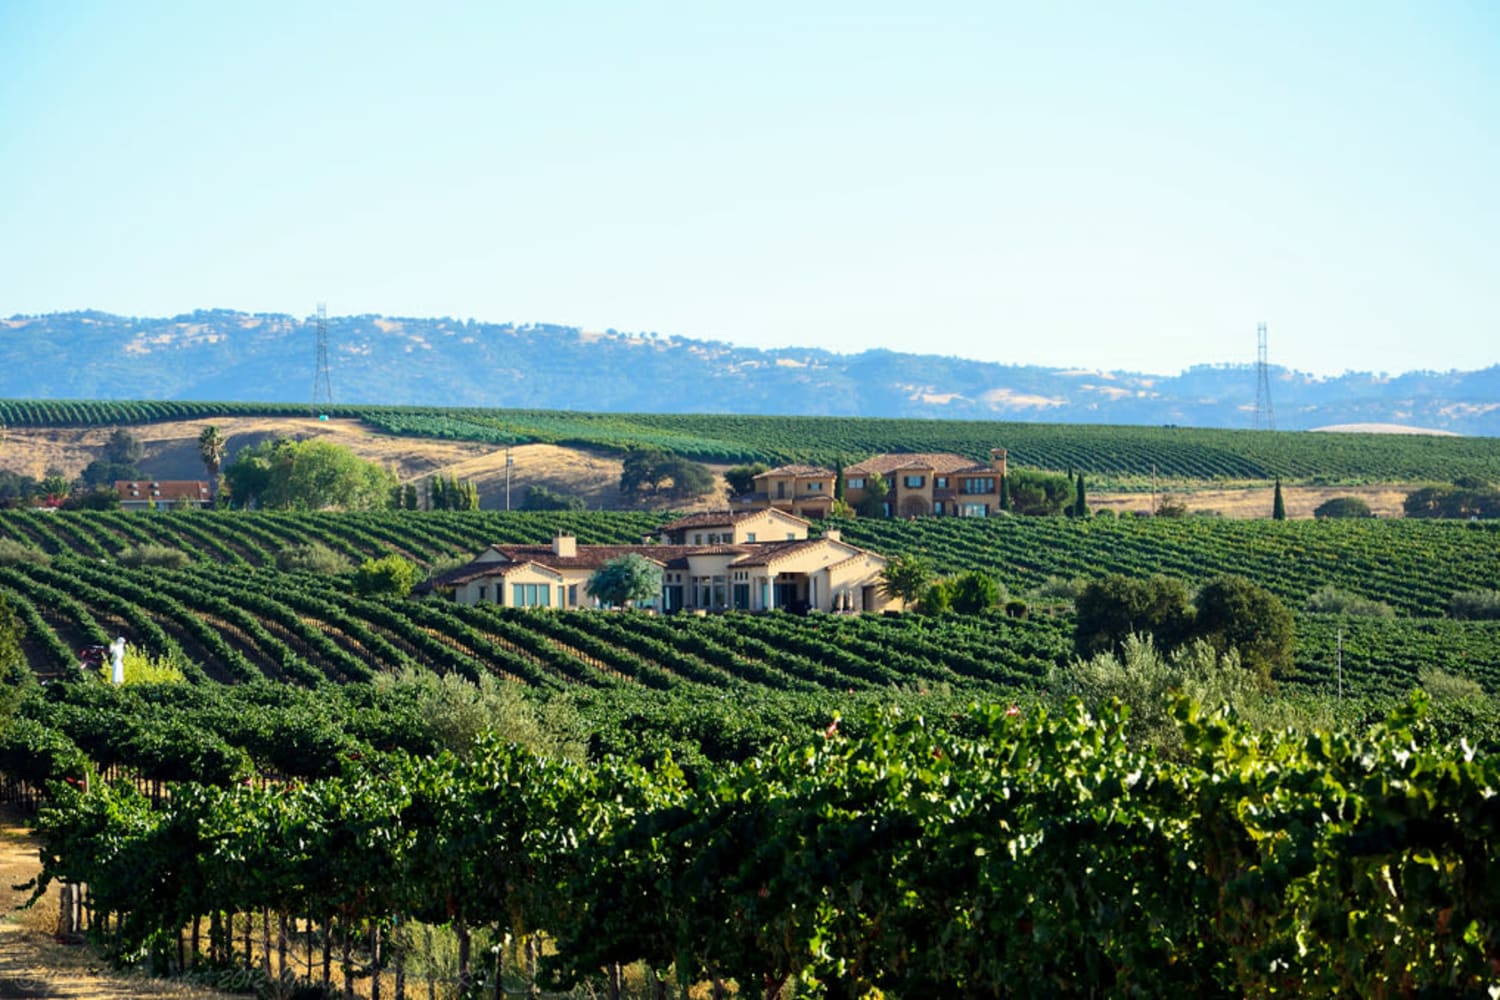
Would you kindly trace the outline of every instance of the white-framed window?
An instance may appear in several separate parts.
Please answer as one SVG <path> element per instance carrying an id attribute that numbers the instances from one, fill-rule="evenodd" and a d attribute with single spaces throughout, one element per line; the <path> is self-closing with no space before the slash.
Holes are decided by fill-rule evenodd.
<path id="1" fill-rule="evenodd" d="M 530 584 L 514 583 L 512 594 L 512 604 L 516 607 L 545 607 L 550 606 L 551 587 L 547 584 Z"/>
<path id="2" fill-rule="evenodd" d="M 866 484 L 863 477 L 846 478 L 846 488 L 853 489 L 864 489 Z"/>
<path id="3" fill-rule="evenodd" d="M 973 495 L 993 494 L 995 481 L 993 477 L 973 477 L 963 479 L 962 493 Z"/>
<path id="4" fill-rule="evenodd" d="M 964 517 L 974 517 L 983 518 L 988 516 L 989 510 L 989 505 L 982 503 L 965 503 L 961 505 L 960 515 Z"/>
<path id="5" fill-rule="evenodd" d="M 918 475 L 908 475 L 904 477 L 904 487 L 908 489 L 921 489 L 925 484 L 925 477 Z"/>

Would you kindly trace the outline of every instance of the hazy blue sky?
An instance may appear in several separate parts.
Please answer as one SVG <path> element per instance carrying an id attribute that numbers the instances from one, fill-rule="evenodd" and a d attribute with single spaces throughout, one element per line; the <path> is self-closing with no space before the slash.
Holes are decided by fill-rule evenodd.
<path id="1" fill-rule="evenodd" d="M 215 306 L 308 315 L 322 299 L 333 313 L 434 315 L 671 333 L 759 346 L 810 345 L 848 352 L 875 346 L 1010 362 L 1174 372 L 1193 363 L 1254 361 L 1256 322 L 1269 323 L 1271 361 L 1311 371 L 1479 368 L 1500 362 L 1500 2 L 972 3 L 325 3 L 0 0 L 0 314 L 88 308 L 150 316 Z"/>

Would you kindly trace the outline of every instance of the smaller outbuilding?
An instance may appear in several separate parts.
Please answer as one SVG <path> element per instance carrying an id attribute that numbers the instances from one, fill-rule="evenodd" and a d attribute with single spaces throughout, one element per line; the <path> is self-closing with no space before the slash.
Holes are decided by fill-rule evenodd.
<path id="1" fill-rule="evenodd" d="M 194 508 L 205 508 L 211 505 L 212 499 L 209 483 L 205 481 L 149 480 L 114 481 L 114 488 L 120 497 L 122 510 L 147 510 L 189 507 Z"/>

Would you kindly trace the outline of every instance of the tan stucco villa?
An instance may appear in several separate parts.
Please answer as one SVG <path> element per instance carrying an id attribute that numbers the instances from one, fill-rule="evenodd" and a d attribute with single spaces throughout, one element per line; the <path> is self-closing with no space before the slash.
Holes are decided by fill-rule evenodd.
<path id="1" fill-rule="evenodd" d="M 1000 510 L 1001 482 L 1007 474 L 1007 450 L 994 448 L 987 465 L 954 453 L 889 453 L 876 455 L 844 469 L 844 501 L 856 508 L 866 497 L 870 480 L 883 477 L 887 485 L 884 516 L 892 517 L 950 516 L 987 517 Z M 773 509 L 818 520 L 828 515 L 834 501 L 838 472 L 825 467 L 790 465 L 771 469 L 754 477 L 754 491 L 733 499 L 736 506 L 748 509 Z"/>
<path id="2" fill-rule="evenodd" d="M 986 517 L 1000 510 L 1001 481 L 1007 475 L 1007 454 L 1004 448 L 991 449 L 989 465 L 978 463 L 965 456 L 949 453 L 894 453 L 877 455 L 845 469 L 845 500 L 853 506 L 865 498 L 868 480 L 884 476 L 889 491 L 885 501 L 887 516 L 903 517 L 945 516 Z"/>
<path id="3" fill-rule="evenodd" d="M 572 536 L 560 535 L 547 545 L 493 545 L 468 564 L 436 580 L 432 589 L 452 592 L 453 599 L 464 604 L 492 603 L 510 607 L 595 607 L 585 591 L 588 578 L 609 560 L 634 552 L 662 568 L 662 591 L 653 606 L 662 611 L 774 610 L 842 612 L 881 611 L 901 605 L 880 595 L 879 586 L 886 558 L 842 541 L 835 530 L 810 540 L 807 520 L 773 508 L 748 511 L 693 514 L 664 526 L 660 541 L 631 545 L 580 545 Z"/>

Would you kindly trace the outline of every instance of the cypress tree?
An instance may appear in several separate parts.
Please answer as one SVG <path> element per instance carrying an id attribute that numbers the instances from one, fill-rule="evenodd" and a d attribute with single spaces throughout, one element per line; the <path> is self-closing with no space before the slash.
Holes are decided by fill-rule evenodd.
<path id="1" fill-rule="evenodd" d="M 1011 502 L 1008 475 L 1001 477 L 1000 481 L 999 504 L 1001 511 L 1011 511 Z"/>
<path id="2" fill-rule="evenodd" d="M 835 464 L 833 490 L 833 495 L 835 500 L 842 501 L 845 499 L 844 468 L 841 458 Z"/>
<path id="3" fill-rule="evenodd" d="M 1276 478 L 1274 491 L 1272 519 L 1278 521 L 1284 521 L 1286 518 L 1286 513 L 1281 484 L 1279 477 Z"/>
<path id="4" fill-rule="evenodd" d="M 1082 472 L 1077 474 L 1075 500 L 1072 511 L 1073 516 L 1082 518 L 1089 516 L 1089 510 L 1087 506 L 1084 479 Z"/>

